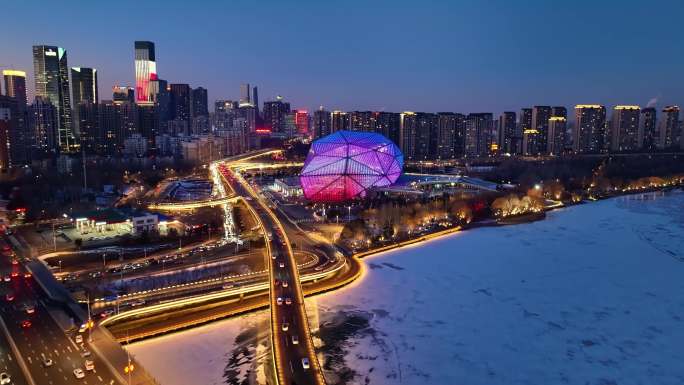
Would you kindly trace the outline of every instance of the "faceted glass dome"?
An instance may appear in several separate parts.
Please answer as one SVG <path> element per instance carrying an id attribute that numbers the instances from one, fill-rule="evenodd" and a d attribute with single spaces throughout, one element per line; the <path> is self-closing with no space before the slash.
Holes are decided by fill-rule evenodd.
<path id="1" fill-rule="evenodd" d="M 338 131 L 313 142 L 300 175 L 300 181 L 306 198 L 315 202 L 324 202 L 335 203 L 365 197 L 369 188 L 387 186 L 395 182 L 402 172 L 403 162 L 403 155 L 398 147 L 390 140 L 380 134 L 366 132 L 344 131 Z"/>

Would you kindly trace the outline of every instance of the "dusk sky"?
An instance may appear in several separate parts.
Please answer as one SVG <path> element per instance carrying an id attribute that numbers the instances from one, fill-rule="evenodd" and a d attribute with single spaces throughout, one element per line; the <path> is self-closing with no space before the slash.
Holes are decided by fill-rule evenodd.
<path id="1" fill-rule="evenodd" d="M 511 1 L 197 1 L 190 8 L 187 1 L 4 1 L 0 65 L 28 71 L 29 89 L 33 92 L 32 44 L 52 44 L 67 48 L 69 65 L 98 68 L 100 99 L 111 99 L 111 85 L 134 85 L 133 40 L 155 41 L 159 76 L 167 81 L 207 87 L 210 99 L 237 99 L 241 82 L 258 85 L 261 102 L 282 94 L 295 108 L 314 108 L 322 104 L 330 109 L 352 110 L 494 112 L 538 104 L 572 106 L 577 103 L 626 104 L 646 105 L 656 97 L 658 106 L 684 103 L 684 26 L 684 3 L 680 0 L 644 1 L 631 0 Z"/>

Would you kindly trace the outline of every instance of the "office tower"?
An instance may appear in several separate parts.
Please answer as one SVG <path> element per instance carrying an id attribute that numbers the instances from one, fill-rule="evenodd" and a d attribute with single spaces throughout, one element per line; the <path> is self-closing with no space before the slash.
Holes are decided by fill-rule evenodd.
<path id="1" fill-rule="evenodd" d="M 493 113 L 470 113 L 466 118 L 465 128 L 464 151 L 466 156 L 486 156 L 490 153 L 493 140 Z"/>
<path id="2" fill-rule="evenodd" d="M 285 132 L 284 122 L 285 116 L 290 113 L 290 104 L 282 101 L 282 97 L 278 96 L 275 101 L 270 101 L 264 102 L 263 111 L 263 118 L 264 126 L 272 132 Z"/>
<path id="3" fill-rule="evenodd" d="M 629 106 L 619 105 L 614 107 L 611 122 L 611 151 L 623 152 L 626 151 L 635 151 L 639 149 L 638 138 L 640 110 L 640 106 Z"/>
<path id="4" fill-rule="evenodd" d="M 313 133 L 315 139 L 326 136 L 332 133 L 331 118 L 331 113 L 323 108 L 321 105 L 318 110 L 314 111 L 313 118 Z"/>
<path id="5" fill-rule="evenodd" d="M 128 138 L 134 134 L 138 133 L 138 118 L 137 114 L 138 106 L 133 102 L 125 102 L 103 101 L 98 105 L 98 118 L 99 134 L 102 139 L 100 150 L 103 154 L 112 155 L 120 153 L 124 145 L 124 140 Z"/>
<path id="6" fill-rule="evenodd" d="M 545 153 L 553 155 L 559 155 L 564 152 L 566 140 L 567 120 L 564 116 L 553 116 L 549 118 L 548 129 L 547 148 L 545 149 Z"/>
<path id="7" fill-rule="evenodd" d="M 133 87 L 123 86 L 112 86 L 112 92 L 113 102 L 119 104 L 127 102 L 135 103 L 135 95 Z"/>
<path id="8" fill-rule="evenodd" d="M 151 87 L 154 92 L 152 99 L 158 114 L 159 124 L 159 128 L 162 132 L 166 127 L 167 122 L 174 119 L 175 107 L 172 102 L 172 97 L 170 87 L 167 81 L 162 79 L 158 79 L 151 82 L 152 86 Z"/>
<path id="9" fill-rule="evenodd" d="M 79 115 L 80 110 L 79 105 L 83 103 L 93 104 L 95 105 L 99 102 L 98 95 L 97 70 L 92 68 L 78 67 L 71 67 L 71 77 L 72 99 L 74 130 L 77 137 L 81 138 L 81 119 Z"/>
<path id="10" fill-rule="evenodd" d="M 507 111 L 502 113 L 499 117 L 498 124 L 498 144 L 500 152 L 511 154 L 515 153 L 516 120 L 516 112 Z"/>
<path id="11" fill-rule="evenodd" d="M 11 113 L 10 108 L 0 106 L 0 170 L 7 170 L 10 166 L 10 146 L 9 135 L 11 124 Z M 0 95 L 0 99 L 7 96 Z M 0 100 L 0 104 L 2 104 L 2 100 Z M 16 100 L 13 101 L 16 103 Z"/>
<path id="12" fill-rule="evenodd" d="M 657 147 L 659 149 L 669 149 L 677 145 L 676 140 L 679 133 L 679 106 L 667 106 L 662 110 L 663 114 L 660 121 L 659 127 Z"/>
<path id="13" fill-rule="evenodd" d="M 192 89 L 192 117 L 201 116 L 207 117 L 209 113 L 208 110 L 208 94 L 206 89 L 202 87 L 197 87 L 199 88 Z"/>
<path id="14" fill-rule="evenodd" d="M 417 116 L 415 112 L 406 111 L 400 114 L 400 140 L 398 144 L 404 155 L 404 159 L 407 161 L 411 161 L 415 159 L 415 155 L 417 122 Z"/>
<path id="15" fill-rule="evenodd" d="M 297 134 L 302 136 L 306 136 L 310 135 L 310 129 L 309 125 L 310 121 L 308 111 L 306 110 L 299 109 L 294 111 L 295 117 L 295 123 L 297 130 Z"/>
<path id="16" fill-rule="evenodd" d="M 250 94 L 250 86 L 247 82 L 246 84 L 241 84 L 240 87 L 240 94 L 239 105 L 240 107 L 249 106 L 253 106 L 252 101 Z"/>
<path id="17" fill-rule="evenodd" d="M 253 133 L 257 131 L 256 122 L 256 109 L 251 104 L 247 104 L 237 108 L 233 125 L 233 128 L 242 129 L 246 130 L 247 133 Z M 241 122 L 236 125 L 235 120 L 239 120 Z M 288 106 L 289 109 L 289 103 Z"/>
<path id="18" fill-rule="evenodd" d="M 182 120 L 189 123 L 191 116 L 191 90 L 188 84 L 169 84 L 171 107 L 171 119 L 176 120 Z"/>
<path id="19" fill-rule="evenodd" d="M 26 88 L 26 74 L 24 71 L 12 70 L 3 70 L 4 83 L 5 89 L 5 95 L 16 99 L 20 110 L 25 111 L 28 103 Z"/>
<path id="20" fill-rule="evenodd" d="M 598 153 L 604 150 L 604 144 L 606 117 L 606 111 L 604 106 L 600 105 L 577 105 L 575 108 L 575 128 L 573 132 L 573 151 L 580 153 Z"/>
<path id="21" fill-rule="evenodd" d="M 28 129 L 28 125 L 26 113 L 27 107 L 26 74 L 24 71 L 12 70 L 3 70 L 3 74 L 5 87 L 5 95 L 16 100 L 16 111 L 10 119 L 11 124 L 8 138 L 10 145 L 10 152 L 9 157 L 11 164 L 15 165 L 28 162 L 28 147 L 31 141 Z"/>
<path id="22" fill-rule="evenodd" d="M 255 112 L 257 120 L 261 117 L 260 111 L 258 94 L 258 90 L 256 86 L 255 85 L 252 89 L 252 101 L 255 108 Z"/>
<path id="23" fill-rule="evenodd" d="M 28 106 L 27 111 L 30 134 L 33 142 L 31 146 L 37 157 L 42 157 L 49 154 L 53 154 L 57 149 L 56 137 L 58 122 L 58 115 L 56 106 L 51 103 L 49 99 L 37 96 L 32 104 Z"/>
<path id="24" fill-rule="evenodd" d="M 516 135 L 516 149 L 515 153 L 524 154 L 523 148 L 527 146 L 524 144 L 525 140 L 525 132 L 532 133 L 532 108 L 522 108 L 519 115 L 519 120 Z"/>
<path id="25" fill-rule="evenodd" d="M 353 111 L 349 113 L 350 125 L 350 130 L 355 131 L 372 132 L 375 130 L 374 117 L 372 111 Z"/>
<path id="26" fill-rule="evenodd" d="M 98 104 L 87 101 L 84 100 L 74 107 L 74 112 L 75 112 L 74 116 L 79 118 L 77 125 L 79 129 L 81 149 L 88 154 L 100 154 L 102 149 L 106 146 L 104 145 L 105 137 L 101 133 L 99 124 L 98 109 Z"/>
<path id="27" fill-rule="evenodd" d="M 138 132 L 147 142 L 146 150 L 155 150 L 155 145 L 154 141 L 159 132 L 160 123 L 159 120 L 159 113 L 155 104 L 139 104 L 137 108 Z M 124 147 L 125 145 L 126 138 L 124 139 Z M 134 136 L 135 134 L 130 135 Z"/>
<path id="28" fill-rule="evenodd" d="M 538 155 L 547 150 L 548 125 L 552 112 L 551 106 L 534 106 L 532 109 L 532 122 L 531 129 L 523 131 L 523 155 Z"/>
<path id="29" fill-rule="evenodd" d="M 658 137 L 657 124 L 657 113 L 655 107 L 647 107 L 641 110 L 641 117 L 639 127 L 637 143 L 638 148 L 647 151 L 655 151 Z"/>
<path id="30" fill-rule="evenodd" d="M 400 137 L 401 119 L 399 113 L 389 112 L 374 112 L 375 128 L 375 132 L 379 133 L 383 135 L 398 145 L 400 142 Z"/>
<path id="31" fill-rule="evenodd" d="M 331 133 L 342 130 L 350 130 L 350 118 L 348 113 L 342 111 L 336 110 L 331 113 Z"/>
<path id="32" fill-rule="evenodd" d="M 55 140 L 59 151 L 66 152 L 73 152 L 78 150 L 78 144 L 73 129 L 67 56 L 66 50 L 60 47 L 39 45 L 33 47 L 33 54 L 35 85 L 35 96 L 40 97 L 54 105 L 57 113 L 57 122 Z"/>
<path id="33" fill-rule="evenodd" d="M 156 63 L 155 46 L 153 42 L 145 41 L 135 41 L 134 45 L 135 49 L 135 75 L 136 79 L 135 88 L 136 103 L 143 105 L 149 105 L 153 104 L 154 93 L 151 82 L 158 79 Z"/>

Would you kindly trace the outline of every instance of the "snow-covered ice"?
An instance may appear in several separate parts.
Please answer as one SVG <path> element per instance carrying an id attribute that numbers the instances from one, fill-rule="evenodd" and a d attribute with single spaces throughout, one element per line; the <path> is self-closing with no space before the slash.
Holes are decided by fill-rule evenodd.
<path id="1" fill-rule="evenodd" d="M 343 289 L 311 299 L 306 310 L 318 316 L 328 383 L 379 384 L 627 384 L 684 384 L 684 192 L 629 196 L 553 211 L 546 220 L 528 224 L 472 230 L 366 259 L 367 273 L 363 280 Z M 228 320 L 206 327 L 133 345 L 132 352 L 166 385 L 186 384 L 182 378 L 165 378 L 158 362 L 162 351 L 171 368 L 183 361 L 183 374 L 195 384 L 230 383 L 224 373 L 237 345 L 235 337 L 242 331 L 253 329 L 260 314 Z"/>

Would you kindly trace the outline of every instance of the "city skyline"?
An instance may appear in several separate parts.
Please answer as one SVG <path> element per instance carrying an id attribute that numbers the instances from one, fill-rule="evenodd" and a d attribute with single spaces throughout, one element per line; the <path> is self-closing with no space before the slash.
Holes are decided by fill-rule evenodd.
<path id="1" fill-rule="evenodd" d="M 98 68 L 101 99 L 109 99 L 113 85 L 134 87 L 135 77 L 130 46 L 135 39 L 155 42 L 159 77 L 171 83 L 183 83 L 208 88 L 209 105 L 218 99 L 238 99 L 239 84 L 248 83 L 262 87 L 262 101 L 269 101 L 281 94 L 296 108 L 313 109 L 322 104 L 329 110 L 427 111 L 491 111 L 495 113 L 540 104 L 572 106 L 584 103 L 648 106 L 654 99 L 659 107 L 683 104 L 678 90 L 682 88 L 679 71 L 684 61 L 682 53 L 662 48 L 676 43 L 676 15 L 684 12 L 684 6 L 672 1 L 653 8 L 653 18 L 641 19 L 642 5 L 611 10 L 610 3 L 593 6 L 593 14 L 582 16 L 584 26 L 553 31 L 548 35 L 530 35 L 529 27 L 515 29 L 512 20 L 536 19 L 540 28 L 567 24 L 576 21 L 576 11 L 562 5 L 542 6 L 524 15 L 504 3 L 495 2 L 487 5 L 457 7 L 436 3 L 418 10 L 410 9 L 418 22 L 415 28 L 401 28 L 383 19 L 377 21 L 370 38 L 383 42 L 381 54 L 362 39 L 354 28 L 330 28 L 319 39 L 297 40 L 304 34 L 287 18 L 271 24 L 281 7 L 276 5 L 254 12 L 250 5 L 214 5 L 182 14 L 193 20 L 202 20 L 207 26 L 200 37 L 190 28 L 179 28 L 174 5 L 154 8 L 157 14 L 143 35 L 134 27 L 143 21 L 137 12 L 126 19 L 131 31 L 125 28 L 115 34 L 102 31 L 109 21 L 99 20 L 95 33 L 81 34 L 93 16 L 108 10 L 105 5 L 77 12 L 84 24 L 54 27 L 48 35 L 44 29 L 29 27 L 60 10 L 42 5 L 21 36 L 3 43 L 3 67 L 27 71 L 29 84 L 33 84 L 30 51 L 32 45 L 53 44 L 69 51 L 69 65 Z M 388 16 L 406 16 L 409 9 L 403 4 L 383 8 L 382 3 L 371 6 L 369 13 L 380 9 Z M 480 15 L 504 22 L 476 34 L 469 32 Z M 302 17 L 327 11 L 324 5 L 300 4 L 290 11 Z M 641 40 L 649 42 L 636 57 L 623 48 Z M 348 24 L 370 28 L 364 16 L 351 13 Z M 243 26 L 260 26 L 245 33 L 235 30 L 237 17 L 245 18 Z M 617 12 L 621 18 L 619 23 L 600 24 L 602 18 Z M 279 35 L 278 43 L 259 39 L 270 32 Z M 560 61 L 538 60 L 553 53 L 562 53 Z M 7 5 L 16 12 L 30 12 L 30 6 Z M 330 50 L 330 46 L 343 40 L 347 49 Z M 119 10 L 133 9 L 125 2 L 116 4 Z M 322 23 L 314 18 L 305 18 L 313 27 Z M 463 19 L 463 13 L 473 13 L 475 20 Z M 343 15 L 355 7 L 351 6 L 336 11 Z M 618 34 L 633 38 L 615 41 Z M 34 90 L 29 86 L 29 100 L 33 100 Z M 607 26 L 611 27 L 605 34 L 598 33 Z M 216 20 L 222 14 L 227 20 Z M 221 28 L 225 34 L 215 35 Z"/>

